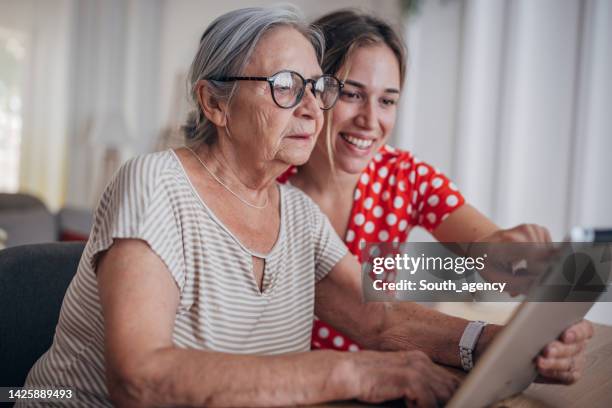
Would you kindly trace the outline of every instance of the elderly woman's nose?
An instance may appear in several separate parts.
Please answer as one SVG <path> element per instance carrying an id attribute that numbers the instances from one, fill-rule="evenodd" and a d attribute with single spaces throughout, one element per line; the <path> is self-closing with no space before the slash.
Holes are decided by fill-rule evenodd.
<path id="1" fill-rule="evenodd" d="M 304 90 L 304 94 L 302 99 L 298 105 L 295 113 L 301 116 L 316 119 L 320 115 L 322 115 L 322 111 L 319 106 L 319 103 L 313 91 L 312 91 L 308 85 Z"/>

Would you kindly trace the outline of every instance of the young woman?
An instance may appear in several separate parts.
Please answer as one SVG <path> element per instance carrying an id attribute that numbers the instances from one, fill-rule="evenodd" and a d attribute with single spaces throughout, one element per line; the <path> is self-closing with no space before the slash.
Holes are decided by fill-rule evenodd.
<path id="1" fill-rule="evenodd" d="M 332 74 L 346 82 L 339 100 L 326 117 L 326 122 L 309 161 L 303 166 L 291 168 L 281 177 L 308 194 L 329 218 L 334 228 L 353 254 L 359 258 L 361 242 L 406 242 L 413 227 L 424 227 L 438 240 L 444 242 L 550 242 L 548 230 L 536 225 L 522 225 L 504 231 L 469 204 L 454 184 L 435 167 L 418 159 L 410 152 L 387 146 L 386 142 L 396 122 L 397 104 L 404 81 L 406 69 L 406 51 L 401 39 L 386 22 L 351 10 L 342 10 L 327 15 L 313 22 L 325 35 L 326 51 L 322 66 L 324 72 Z M 420 320 L 420 329 L 410 341 L 421 349 L 426 351 L 445 326 L 452 326 L 454 318 L 440 314 L 430 314 L 414 303 L 412 318 Z M 358 344 L 321 320 L 315 320 L 311 347 L 355 351 L 360 349 Z M 561 381 L 572 382 L 575 378 L 566 373 Z"/>

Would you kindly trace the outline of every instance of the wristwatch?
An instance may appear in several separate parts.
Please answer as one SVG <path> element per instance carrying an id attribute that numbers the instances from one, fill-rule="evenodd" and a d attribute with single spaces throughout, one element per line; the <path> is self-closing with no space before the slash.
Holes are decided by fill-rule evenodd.
<path id="1" fill-rule="evenodd" d="M 466 327 L 460 340 L 459 345 L 460 358 L 462 366 L 465 371 L 470 371 L 473 367 L 473 351 L 482 332 L 487 323 L 483 321 L 470 321 Z"/>

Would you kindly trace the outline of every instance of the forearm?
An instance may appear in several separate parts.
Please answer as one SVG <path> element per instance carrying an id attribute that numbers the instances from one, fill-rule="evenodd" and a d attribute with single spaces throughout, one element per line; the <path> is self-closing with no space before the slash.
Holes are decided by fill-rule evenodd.
<path id="1" fill-rule="evenodd" d="M 419 350 L 424 352 L 437 363 L 461 368 L 458 345 L 468 320 L 448 315 L 426 307 L 413 302 L 382 302 L 366 304 L 368 319 L 376 319 L 376 321 L 370 321 L 371 335 L 354 338 L 366 348 L 378 350 Z M 481 335 L 475 350 L 475 360 L 481 355 L 502 327 L 497 325 L 487 325 Z"/>
<path id="2" fill-rule="evenodd" d="M 124 382 L 118 401 L 120 406 L 197 406 L 218 407 L 241 406 L 286 406 L 311 404 L 334 400 L 354 398 L 355 388 L 351 383 L 351 369 L 347 353 L 329 351 L 313 352 L 276 356 L 239 355 L 174 348 L 161 349 L 150 355 L 137 376 Z"/>

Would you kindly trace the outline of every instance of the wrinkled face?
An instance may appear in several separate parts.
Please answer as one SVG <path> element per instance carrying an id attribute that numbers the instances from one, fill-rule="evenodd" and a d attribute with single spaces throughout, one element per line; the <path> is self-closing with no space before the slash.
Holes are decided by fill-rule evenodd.
<path id="1" fill-rule="evenodd" d="M 230 138 L 233 146 L 246 156 L 257 162 L 279 162 L 289 165 L 299 165 L 307 162 L 323 123 L 323 114 L 308 84 L 301 102 L 296 106 L 289 109 L 280 108 L 273 100 L 269 83 L 262 81 L 239 81 L 238 88 L 228 107 L 226 137 Z M 291 27 L 280 27 L 267 32 L 260 40 L 248 62 L 245 70 L 241 76 L 255 76 L 268 77 L 282 70 L 292 70 L 307 78 L 317 78 L 322 74 L 313 45 L 300 33 Z"/>
<path id="2" fill-rule="evenodd" d="M 387 140 L 395 124 L 400 87 L 400 70 L 396 56 L 389 47 L 383 44 L 358 47 L 347 62 L 336 75 L 340 79 L 346 78 L 343 91 L 331 114 L 331 141 L 334 151 L 334 161 L 337 169 L 353 174 L 360 173 L 368 164 L 376 152 Z M 319 143 L 324 143 L 323 136 Z"/>

